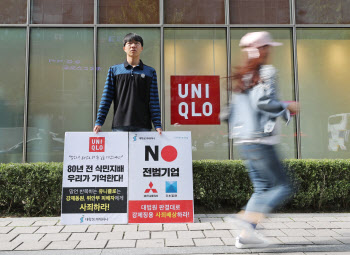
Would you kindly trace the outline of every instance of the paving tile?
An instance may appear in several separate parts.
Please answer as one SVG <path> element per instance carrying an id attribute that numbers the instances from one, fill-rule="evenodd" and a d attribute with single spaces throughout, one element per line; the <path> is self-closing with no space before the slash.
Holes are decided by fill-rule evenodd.
<path id="1" fill-rule="evenodd" d="M 350 222 L 350 217 L 348 216 L 346 217 L 335 217 L 339 220 L 345 222 Z"/>
<path id="2" fill-rule="evenodd" d="M 56 221 L 35 221 L 33 225 L 31 226 L 53 226 L 57 224 L 58 222 L 58 220 L 54 220 Z"/>
<path id="3" fill-rule="evenodd" d="M 12 241 L 19 242 L 29 242 L 34 241 L 32 242 L 37 242 L 45 235 L 43 234 L 20 234 Z"/>
<path id="4" fill-rule="evenodd" d="M 166 239 L 165 242 L 165 246 L 168 247 L 179 247 L 194 246 L 194 243 L 192 238 L 180 238 L 178 239 Z"/>
<path id="5" fill-rule="evenodd" d="M 212 225 L 214 229 L 219 230 L 225 230 L 236 229 L 240 229 L 240 227 L 238 227 L 235 223 L 229 222 L 222 222 L 224 223 L 218 222 L 213 222 Z"/>
<path id="6" fill-rule="evenodd" d="M 294 229 L 313 229 L 314 227 L 308 223 L 306 222 L 288 222 L 284 224 L 289 228 Z M 284 227 L 283 229 L 285 229 Z"/>
<path id="7" fill-rule="evenodd" d="M 11 251 L 13 250 L 21 244 L 21 242 L 1 242 L 0 245 L 0 251 Z"/>
<path id="8" fill-rule="evenodd" d="M 136 244 L 136 240 L 110 240 L 108 243 L 106 248 L 134 248 Z"/>
<path id="9" fill-rule="evenodd" d="M 202 223 L 213 222 L 223 222 L 223 219 L 221 218 L 200 218 L 200 222 Z"/>
<path id="10" fill-rule="evenodd" d="M 313 222 L 318 221 L 312 217 L 295 217 L 291 219 L 295 222 Z"/>
<path id="11" fill-rule="evenodd" d="M 136 232 L 137 230 L 137 225 L 135 224 L 133 225 L 115 225 L 112 232 L 128 231 Z"/>
<path id="12" fill-rule="evenodd" d="M 151 248 L 164 247 L 164 239 L 152 239 L 150 240 L 137 240 L 136 244 L 136 248 Z"/>
<path id="13" fill-rule="evenodd" d="M 259 230 L 258 232 L 267 237 L 285 236 L 288 236 L 285 233 L 280 230 L 276 229 L 262 229 L 264 230 Z"/>
<path id="14" fill-rule="evenodd" d="M 334 232 L 338 233 L 342 236 L 346 237 L 350 237 L 350 229 L 333 229 Z"/>
<path id="15" fill-rule="evenodd" d="M 24 251 L 39 250 L 43 250 L 48 246 L 50 242 L 35 242 L 27 241 L 29 242 L 24 242 L 14 250 L 19 251 Z"/>
<path id="16" fill-rule="evenodd" d="M 126 231 L 124 237 L 125 240 L 129 239 L 133 240 L 142 239 L 149 239 L 150 237 L 150 232 L 148 231 Z"/>
<path id="17" fill-rule="evenodd" d="M 52 241 L 48 247 L 46 247 L 46 250 L 72 250 L 76 247 L 79 242 L 80 241 Z"/>
<path id="18" fill-rule="evenodd" d="M 265 229 L 275 229 L 288 228 L 287 224 L 289 223 L 284 223 L 276 222 L 274 223 L 262 223 L 258 225 L 260 225 Z"/>
<path id="19" fill-rule="evenodd" d="M 14 220 L 7 226 L 25 227 L 27 227 L 32 225 L 35 221 L 33 220 Z"/>
<path id="20" fill-rule="evenodd" d="M 177 234 L 176 231 L 165 231 L 163 232 L 151 232 L 151 239 L 175 239 L 177 238 Z"/>
<path id="21" fill-rule="evenodd" d="M 220 246 L 225 244 L 221 241 L 221 239 L 219 238 L 207 238 L 205 239 L 193 239 L 194 242 L 196 246 Z"/>
<path id="22" fill-rule="evenodd" d="M 138 228 L 138 231 L 162 231 L 163 229 L 162 224 L 158 223 L 152 223 L 154 224 L 148 223 L 150 224 L 140 224 Z"/>
<path id="23" fill-rule="evenodd" d="M 35 233 L 58 233 L 65 227 L 61 226 L 43 226 L 39 228 Z"/>
<path id="24" fill-rule="evenodd" d="M 164 230 L 165 231 L 176 231 L 181 230 L 185 231 L 188 230 L 187 224 L 182 224 L 184 223 L 180 224 L 177 223 L 173 224 L 163 224 Z"/>
<path id="25" fill-rule="evenodd" d="M 276 217 L 271 217 L 273 218 L 269 218 L 271 222 L 283 222 L 281 223 L 286 222 L 294 222 L 291 218 L 283 217 L 280 218 Z"/>
<path id="26" fill-rule="evenodd" d="M 13 240 L 16 236 L 17 236 L 19 235 L 14 233 L 14 234 L 9 233 L 11 234 L 0 234 L 0 243 L 4 242 L 8 242 Z"/>
<path id="27" fill-rule="evenodd" d="M 27 234 L 33 233 L 39 228 L 37 227 L 18 227 L 14 228 L 11 232 L 12 233 L 24 234 L 28 233 Z"/>
<path id="28" fill-rule="evenodd" d="M 313 244 L 312 242 L 304 237 L 278 237 L 278 239 L 282 241 L 285 244 L 289 244 L 302 245 Z"/>
<path id="29" fill-rule="evenodd" d="M 14 227 L 0 227 L 0 234 L 6 234 L 10 232 L 10 231 L 14 229 Z"/>
<path id="30" fill-rule="evenodd" d="M 177 231 L 178 237 L 179 239 L 196 238 L 205 238 L 205 237 L 202 231 Z"/>
<path id="31" fill-rule="evenodd" d="M 301 236 L 314 236 L 314 234 L 313 234 L 309 231 L 310 229 L 307 230 L 303 229 L 293 229 L 295 228 L 291 229 L 291 228 L 289 229 L 281 229 L 282 232 L 287 236 L 292 236 L 296 237 Z"/>
<path id="32" fill-rule="evenodd" d="M 4 227 L 10 224 L 12 221 L 0 221 L 0 227 Z"/>
<path id="33" fill-rule="evenodd" d="M 334 237 L 334 238 L 344 244 L 350 244 L 350 237 Z"/>
<path id="34" fill-rule="evenodd" d="M 85 241 L 90 240 L 95 240 L 95 239 L 97 235 L 97 233 L 72 233 L 72 234 L 69 238 L 70 241 L 75 240 Z"/>
<path id="35" fill-rule="evenodd" d="M 225 237 L 221 238 L 221 239 L 225 245 L 230 246 L 234 246 L 235 244 L 236 238 L 228 238 Z"/>
<path id="36" fill-rule="evenodd" d="M 51 234 L 47 234 L 39 241 L 52 241 L 56 242 L 61 241 L 66 241 L 69 237 L 72 234 L 70 233 L 57 233 L 53 234 L 49 233 Z"/>
<path id="37" fill-rule="evenodd" d="M 335 245 L 342 244 L 341 242 L 331 237 L 321 237 L 317 236 L 319 237 L 306 237 L 307 239 L 311 241 L 315 244 L 322 245 L 320 244 L 325 245 Z"/>
<path id="38" fill-rule="evenodd" d="M 307 230 L 315 236 L 317 237 L 321 237 L 340 236 L 340 234 L 332 230 L 328 229 L 309 229 L 311 230 Z"/>
<path id="39" fill-rule="evenodd" d="M 227 230 L 207 230 L 203 231 L 205 236 L 210 238 L 211 237 L 217 237 L 230 238 L 232 237 L 231 233 Z"/>
<path id="40" fill-rule="evenodd" d="M 339 222 L 331 222 L 336 225 L 340 228 L 345 229 L 350 229 L 350 222 L 341 222 L 337 221 Z"/>
<path id="41" fill-rule="evenodd" d="M 212 215 L 210 214 L 206 215 L 208 214 L 196 214 L 195 213 L 194 218 L 200 218 L 211 217 L 208 215 Z M 217 217 L 219 216 L 215 216 L 213 217 Z M 214 213 L 213 215 L 215 215 Z"/>
<path id="42" fill-rule="evenodd" d="M 78 245 L 77 244 L 76 249 L 101 249 L 105 248 L 106 244 L 107 244 L 107 240 L 92 240 L 88 241 L 80 241 Z"/>
<path id="43" fill-rule="evenodd" d="M 188 229 L 191 230 L 204 230 L 213 229 L 213 226 L 209 223 L 188 223 L 190 224 L 186 224 L 188 225 Z"/>
<path id="44" fill-rule="evenodd" d="M 92 233 L 99 232 L 111 232 L 113 227 L 113 225 L 90 225 L 87 230 L 87 232 L 94 232 Z"/>
<path id="45" fill-rule="evenodd" d="M 335 224 L 334 224 L 330 222 L 309 222 L 309 224 L 315 228 L 321 229 L 322 228 L 326 229 L 330 229 L 341 228 Z"/>
<path id="46" fill-rule="evenodd" d="M 61 231 L 61 233 L 69 232 L 72 233 L 81 233 L 86 232 L 86 231 L 88 227 L 87 225 L 66 225 L 68 226 L 64 226 L 64 227 Z"/>
<path id="47" fill-rule="evenodd" d="M 233 214 L 206 214 L 203 216 L 198 218 L 221 218 L 232 215 Z"/>
<path id="48" fill-rule="evenodd" d="M 274 245 L 279 245 L 283 244 L 283 242 L 277 238 L 275 237 L 265 237 L 265 238 L 268 242 L 269 244 Z M 275 255 L 275 253 L 273 254 Z"/>
<path id="49" fill-rule="evenodd" d="M 96 240 L 121 240 L 123 238 L 124 232 L 120 231 L 119 232 L 103 233 L 98 233 L 97 238 L 96 236 Z"/>
<path id="50" fill-rule="evenodd" d="M 302 254 L 304 255 L 349 255 L 349 252 L 347 251 L 345 252 L 306 252 Z M 283 254 L 286 255 L 288 254 Z"/>
<path id="51" fill-rule="evenodd" d="M 319 222 L 327 222 L 338 221 L 336 217 L 329 217 L 326 216 L 322 217 L 312 217 L 315 219 Z"/>

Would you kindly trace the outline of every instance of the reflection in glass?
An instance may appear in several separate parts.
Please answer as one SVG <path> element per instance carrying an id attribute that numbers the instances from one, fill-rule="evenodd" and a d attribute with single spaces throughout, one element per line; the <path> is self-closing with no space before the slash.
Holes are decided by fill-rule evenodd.
<path id="1" fill-rule="evenodd" d="M 299 78 L 299 90 L 301 106 L 301 153 L 303 158 L 350 158 L 350 109 L 349 105 L 350 97 L 350 88 L 349 84 L 350 76 L 349 72 L 350 60 L 350 29 L 343 29 L 334 28 L 330 29 L 297 29 L 298 72 Z"/>
<path id="2" fill-rule="evenodd" d="M 99 23 L 102 24 L 159 24 L 159 0 L 117 0 L 119 1 L 111 0 L 99 0 Z"/>
<path id="3" fill-rule="evenodd" d="M 225 5 L 224 0 L 164 0 L 164 23 L 167 24 L 225 24 Z"/>
<path id="4" fill-rule="evenodd" d="M 93 30 L 85 28 L 75 29 L 77 28 L 50 28 L 46 29 L 36 28 L 32 28 L 31 31 L 29 86 L 28 138 L 27 141 L 27 161 L 31 162 L 44 161 L 63 161 L 63 156 L 64 134 L 68 131 L 92 131 L 92 94 L 93 74 L 94 70 L 93 65 Z"/>
<path id="5" fill-rule="evenodd" d="M 25 24 L 27 21 L 27 0 L 1 0 L 0 3 L 0 24 Z"/>
<path id="6" fill-rule="evenodd" d="M 278 71 L 278 90 L 280 100 L 285 101 L 292 101 L 294 97 L 293 94 L 293 77 L 292 66 L 293 62 L 292 57 L 292 50 L 291 31 L 288 29 L 263 29 L 271 33 L 272 37 L 275 41 L 283 43 L 283 45 L 278 47 L 273 47 L 271 50 L 271 55 L 270 62 Z M 294 119 L 293 117 L 288 125 L 280 118 L 278 127 L 280 130 L 280 138 L 279 151 L 283 154 L 279 155 L 284 158 L 295 158 L 296 155 L 295 150 L 295 126 Z M 258 31 L 255 29 L 231 29 L 231 64 L 233 68 L 243 61 L 239 60 L 244 57 L 244 54 L 239 46 L 239 42 L 242 36 L 249 32 Z M 237 159 L 237 151 L 234 145 L 234 158 Z"/>
<path id="7" fill-rule="evenodd" d="M 230 23 L 233 24 L 290 24 L 290 7 L 289 0 L 230 0 Z"/>
<path id="8" fill-rule="evenodd" d="M 350 24 L 350 0 L 323 0 L 319 1 L 311 0 L 296 0 L 296 23 L 301 24 Z"/>
<path id="9" fill-rule="evenodd" d="M 219 125 L 171 125 L 171 116 L 170 83 L 172 75 L 220 75 L 220 102 L 223 107 L 227 102 L 227 64 L 226 35 L 225 29 L 167 29 L 164 31 L 165 79 L 165 126 L 167 131 L 192 131 L 192 145 L 193 159 L 228 159 L 229 156 L 228 151 L 229 147 L 228 138 L 228 128 L 226 122 Z"/>
<path id="10" fill-rule="evenodd" d="M 141 59 L 143 63 L 152 67 L 156 70 L 158 81 L 158 88 L 160 88 L 161 73 L 160 72 L 160 30 L 156 28 L 99 28 L 98 33 L 97 65 L 101 70 L 97 72 L 97 99 L 96 104 L 98 109 L 106 79 L 109 67 L 118 64 L 123 63 L 126 59 L 126 54 L 123 50 L 123 39 L 125 35 L 131 32 L 138 34 L 143 38 L 144 44 L 143 50 L 141 54 Z M 113 115 L 113 104 L 112 104 L 103 127 L 102 126 L 103 131 L 111 131 Z"/>
<path id="11" fill-rule="evenodd" d="M 26 33 L 25 29 L 19 28 L 0 28 L 0 83 L 0 163 L 17 162 L 22 162 L 23 146 L 24 93 L 25 73 L 25 49 Z"/>
<path id="12" fill-rule="evenodd" d="M 92 24 L 94 20 L 94 0 L 32 0 L 31 13 L 32 24 Z"/>

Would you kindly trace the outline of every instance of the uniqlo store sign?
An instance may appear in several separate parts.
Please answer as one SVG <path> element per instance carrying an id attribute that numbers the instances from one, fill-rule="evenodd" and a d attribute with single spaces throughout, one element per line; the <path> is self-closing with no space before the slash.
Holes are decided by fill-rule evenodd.
<path id="1" fill-rule="evenodd" d="M 163 132 L 161 136 L 156 132 L 99 132 L 97 135 L 91 132 L 66 132 L 65 139 L 62 194 L 62 201 L 61 220 L 62 224 L 119 224 L 148 222 L 150 223 L 193 222 L 193 188 L 192 167 L 191 132 Z"/>
<path id="2" fill-rule="evenodd" d="M 171 76 L 171 124 L 173 125 L 177 124 L 186 125 L 205 125 L 210 124 L 219 125 L 220 123 L 219 117 L 220 109 L 220 80 L 219 76 Z"/>

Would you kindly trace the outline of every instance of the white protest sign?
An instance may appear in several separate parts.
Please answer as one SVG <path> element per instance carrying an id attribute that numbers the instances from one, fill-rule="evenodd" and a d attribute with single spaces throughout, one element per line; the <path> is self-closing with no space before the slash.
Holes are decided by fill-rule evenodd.
<path id="1" fill-rule="evenodd" d="M 193 222 L 193 186 L 192 163 L 191 132 L 163 132 L 161 136 L 155 132 L 129 132 L 129 195 L 129 223 L 170 223 Z"/>
<path id="2" fill-rule="evenodd" d="M 62 194 L 61 224 L 126 224 L 128 221 L 127 213 L 128 175 L 128 132 L 101 132 L 97 134 L 90 132 L 66 132 L 65 139 Z"/>

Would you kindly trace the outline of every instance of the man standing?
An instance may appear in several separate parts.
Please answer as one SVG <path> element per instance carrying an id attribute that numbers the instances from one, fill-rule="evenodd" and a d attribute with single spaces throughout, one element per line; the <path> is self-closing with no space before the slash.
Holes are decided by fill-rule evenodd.
<path id="1" fill-rule="evenodd" d="M 126 60 L 124 63 L 112 66 L 109 69 L 102 97 L 100 104 L 94 129 L 93 131 L 97 134 L 100 130 L 105 121 L 107 115 L 112 101 L 114 102 L 114 114 L 112 128 L 113 131 L 150 131 L 152 128 L 152 122 L 158 134 L 162 134 L 161 118 L 157 82 L 157 77 L 155 69 L 144 64 L 140 59 L 140 55 L 143 49 L 143 41 L 142 37 L 134 33 L 128 33 L 123 40 L 123 49 L 126 53 Z"/>

